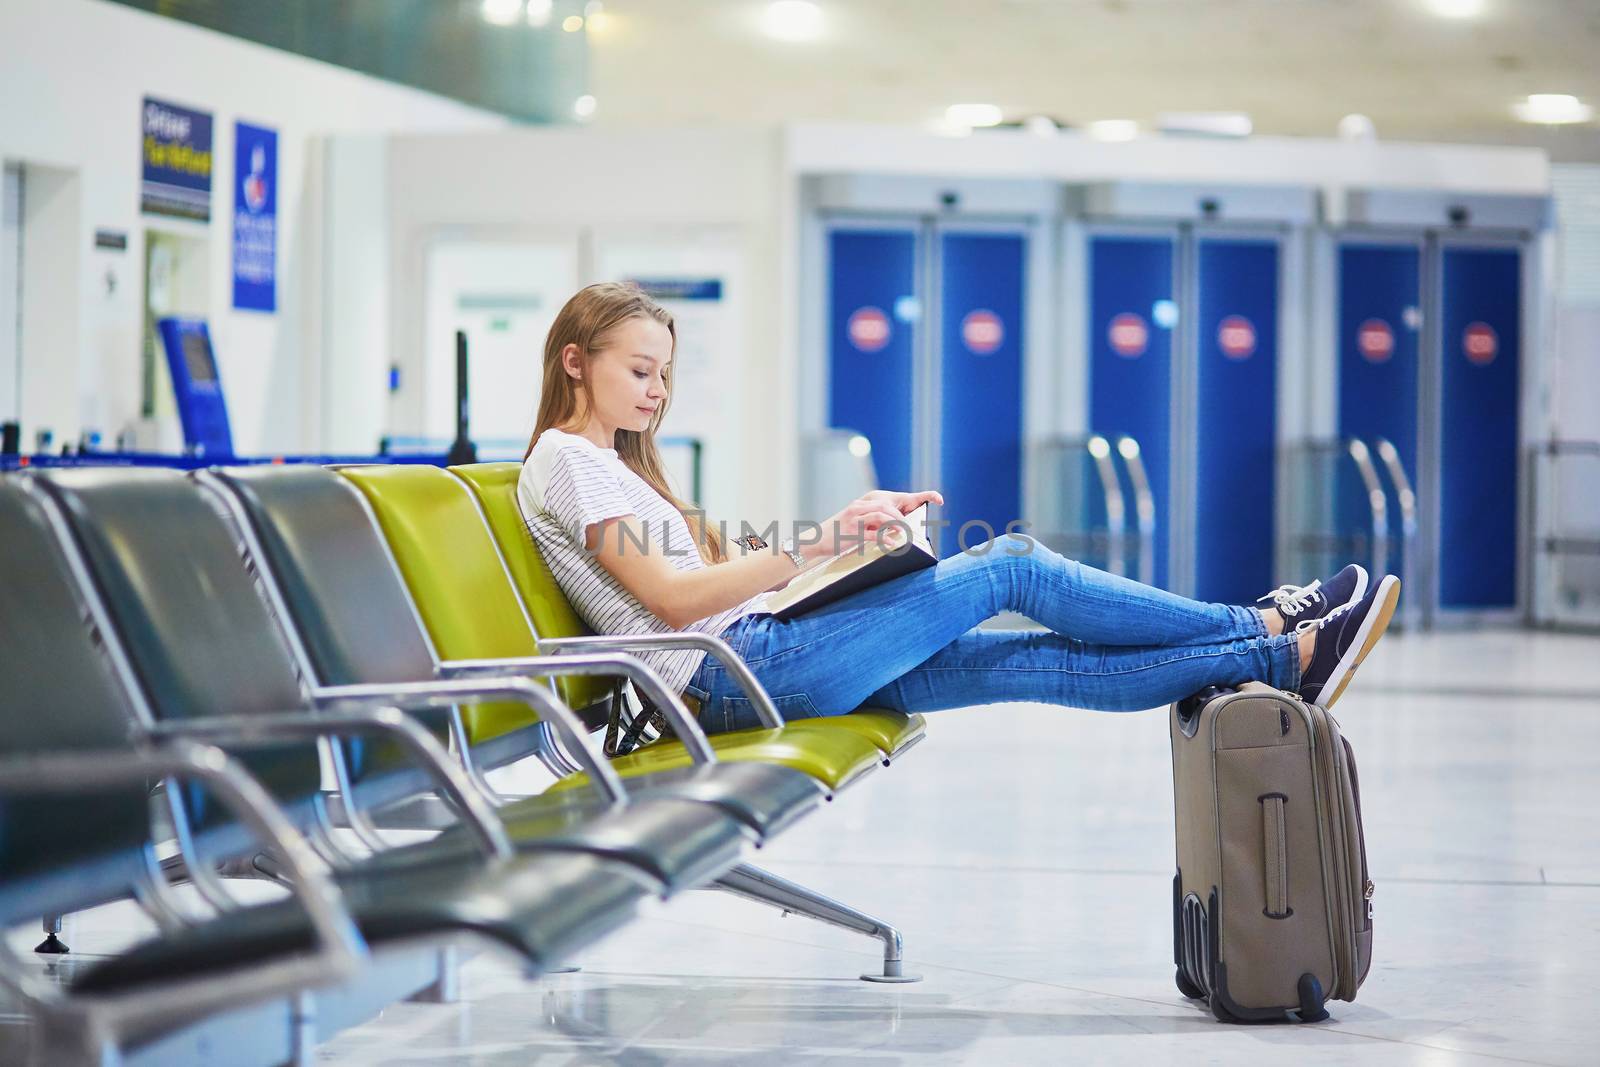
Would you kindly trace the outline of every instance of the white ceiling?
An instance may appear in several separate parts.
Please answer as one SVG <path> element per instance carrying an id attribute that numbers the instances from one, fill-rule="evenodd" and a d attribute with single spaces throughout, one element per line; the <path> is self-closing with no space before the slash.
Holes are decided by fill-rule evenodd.
<path id="1" fill-rule="evenodd" d="M 1371 117 L 1383 139 L 1542 144 L 1558 159 L 1600 159 L 1600 123 L 1558 128 L 1529 127 L 1512 118 L 1510 105 L 1530 93 L 1570 93 L 1600 108 L 1600 0 L 1486 0 L 1484 16 L 1459 22 L 1432 15 L 1425 0 L 818 0 L 826 21 L 823 39 L 799 45 L 771 40 L 759 29 L 766 0 L 604 0 L 605 22 L 590 34 L 592 91 L 599 101 L 595 122 L 679 124 L 842 120 L 926 124 L 954 103 L 993 103 L 1014 120 L 1041 113 L 1076 126 L 1102 118 L 1133 118 L 1150 125 L 1162 111 L 1247 111 L 1261 134 L 1333 136 L 1341 116 L 1357 111 Z"/>

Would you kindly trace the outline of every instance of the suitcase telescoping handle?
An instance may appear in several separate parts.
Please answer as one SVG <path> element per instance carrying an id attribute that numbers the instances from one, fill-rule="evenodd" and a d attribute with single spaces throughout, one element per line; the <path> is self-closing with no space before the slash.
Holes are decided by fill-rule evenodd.
<path id="1" fill-rule="evenodd" d="M 1264 915 L 1272 919 L 1286 919 L 1294 913 L 1288 902 L 1288 872 L 1286 808 L 1289 799 L 1283 793 L 1268 793 L 1257 798 L 1262 808 L 1263 842 L 1263 866 L 1265 885 L 1265 898 Z"/>

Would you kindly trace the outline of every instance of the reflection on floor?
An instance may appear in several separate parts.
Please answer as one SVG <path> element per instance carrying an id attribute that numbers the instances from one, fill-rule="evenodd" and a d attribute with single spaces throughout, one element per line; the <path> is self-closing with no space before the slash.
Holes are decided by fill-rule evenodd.
<path id="1" fill-rule="evenodd" d="M 874 987 L 855 978 L 875 957 L 866 940 L 711 892 L 676 901 L 581 959 L 582 972 L 525 982 L 514 967 L 481 955 L 465 968 L 465 999 L 456 1005 L 400 1004 L 319 1048 L 319 1061 L 338 1064 L 693 1063 L 822 1062 L 1159 1063 L 1506 1061 L 1594 1064 L 1594 989 L 1600 985 L 1600 639 L 1519 634 L 1396 635 L 1386 639 L 1336 710 L 1360 757 L 1377 926 L 1374 968 L 1357 1004 L 1332 1003 L 1333 1021 L 1317 1026 L 1223 1027 L 1171 985 L 1171 786 L 1164 714 L 1099 714 L 1019 704 L 938 715 L 925 745 L 799 826 L 756 858 L 761 864 L 900 924 L 919 985 Z"/>

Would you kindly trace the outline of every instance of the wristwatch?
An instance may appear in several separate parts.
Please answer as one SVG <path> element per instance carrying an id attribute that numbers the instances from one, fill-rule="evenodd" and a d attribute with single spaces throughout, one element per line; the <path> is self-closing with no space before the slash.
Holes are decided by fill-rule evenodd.
<path id="1" fill-rule="evenodd" d="M 803 555 L 798 551 L 793 538 L 786 538 L 779 543 L 779 550 L 790 558 L 798 569 L 805 569 L 806 561 Z"/>

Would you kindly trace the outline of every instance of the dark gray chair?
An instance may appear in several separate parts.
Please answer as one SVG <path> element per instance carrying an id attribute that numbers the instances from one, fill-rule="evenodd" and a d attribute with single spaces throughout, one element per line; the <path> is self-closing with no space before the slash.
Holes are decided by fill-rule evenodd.
<path id="1" fill-rule="evenodd" d="M 253 964 L 248 973 L 227 969 L 122 969 L 113 963 L 90 968 L 63 982 L 51 981 L 0 942 L 0 980 L 30 1016 L 32 1061 L 40 1063 L 109 1062 L 119 1049 L 146 1043 L 199 1017 L 346 978 L 360 969 L 367 949 L 328 869 L 244 767 L 214 747 L 183 741 L 156 747 L 141 745 L 133 714 L 87 624 L 68 564 L 39 505 L 11 478 L 0 478 L 0 683 L 0 925 L 5 926 L 124 899 L 136 898 L 174 943 L 201 935 Z M 298 936 L 247 948 L 220 925 L 195 925 L 160 874 L 152 837 L 151 789 L 161 783 L 204 784 L 214 805 L 228 810 L 212 822 L 237 821 L 278 856 L 292 883 L 292 900 L 250 913 L 294 930 Z"/>
<path id="2" fill-rule="evenodd" d="M 393 709 L 447 709 L 455 703 L 491 698 L 529 701 L 543 717 L 583 736 L 569 713 L 545 690 L 525 680 L 445 682 L 413 687 L 345 687 L 311 694 L 302 688 L 283 636 L 242 559 L 234 531 L 207 495 L 186 476 L 170 470 L 80 469 L 38 473 L 33 479 L 80 551 L 94 599 L 127 652 L 127 685 L 149 711 L 155 735 L 210 739 L 248 734 L 262 742 L 290 736 L 364 736 L 402 744 L 431 770 L 462 817 L 425 848 L 424 854 L 461 856 L 482 845 L 541 853 L 574 852 L 631 865 L 669 894 L 708 883 L 736 864 L 747 835 L 741 825 L 708 805 L 672 798 L 644 798 L 631 804 L 615 776 L 603 783 L 613 803 L 600 812 L 578 803 L 550 807 L 519 820 L 502 819 L 445 754 L 435 735 Z M 286 748 L 275 746 L 245 757 L 283 803 L 305 807 L 310 818 L 325 818 L 315 749 L 302 743 Z M 191 854 L 202 860 L 238 854 L 236 841 L 214 846 L 204 794 L 185 790 L 181 814 L 195 831 Z M 597 759 L 590 772 L 603 776 L 608 769 Z"/>

